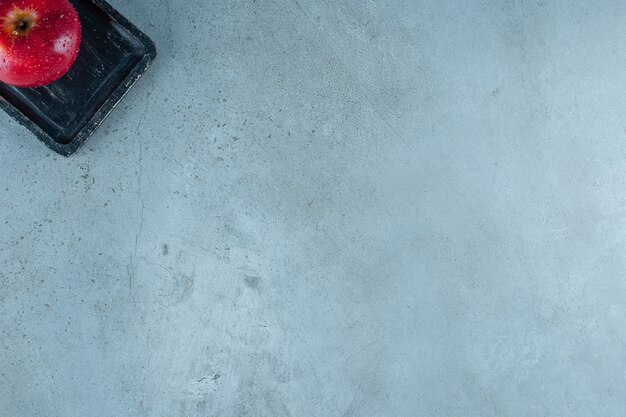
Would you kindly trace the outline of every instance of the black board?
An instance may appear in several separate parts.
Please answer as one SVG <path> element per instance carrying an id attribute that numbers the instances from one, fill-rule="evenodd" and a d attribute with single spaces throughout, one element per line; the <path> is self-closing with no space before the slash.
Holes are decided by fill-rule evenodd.
<path id="1" fill-rule="evenodd" d="M 54 151 L 65 156 L 71 155 L 81 147 L 145 71 L 156 56 L 156 49 L 153 42 L 107 3 L 101 0 L 70 0 L 78 12 L 82 27 L 82 39 L 80 51 L 74 64 L 67 74 L 55 82 L 46 86 L 34 88 L 20 88 L 0 83 L 0 107 Z"/>

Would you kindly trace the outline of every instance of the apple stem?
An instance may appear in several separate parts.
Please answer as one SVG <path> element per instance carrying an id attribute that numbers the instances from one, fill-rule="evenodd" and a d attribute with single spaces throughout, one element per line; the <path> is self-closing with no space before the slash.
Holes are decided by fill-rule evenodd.
<path id="1" fill-rule="evenodd" d="M 10 34 L 15 37 L 20 36 L 27 36 L 35 25 L 36 17 L 33 11 L 29 10 L 15 10 L 9 18 L 5 20 L 5 30 Z"/>
<path id="2" fill-rule="evenodd" d="M 13 32 L 14 35 L 17 35 L 26 28 L 27 23 L 22 20 L 16 23 L 18 24 L 15 25 L 15 29 Z"/>

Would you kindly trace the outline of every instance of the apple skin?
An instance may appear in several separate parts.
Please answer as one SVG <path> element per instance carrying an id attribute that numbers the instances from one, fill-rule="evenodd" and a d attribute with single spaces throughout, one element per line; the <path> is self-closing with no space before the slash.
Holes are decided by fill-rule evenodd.
<path id="1" fill-rule="evenodd" d="M 68 0 L 0 0 L 0 81 L 19 87 L 34 87 L 41 86 L 54 82 L 65 74 L 73 64 L 79 52 L 81 40 L 81 26 L 78 13 Z"/>

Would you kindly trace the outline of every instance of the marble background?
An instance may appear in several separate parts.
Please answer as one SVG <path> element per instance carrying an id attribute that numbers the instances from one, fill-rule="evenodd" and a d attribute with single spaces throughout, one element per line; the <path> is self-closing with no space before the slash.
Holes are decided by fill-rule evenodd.
<path id="1" fill-rule="evenodd" d="M 441 416 L 469 417 L 624 416 L 626 403 L 626 6 L 622 1 L 418 0 L 115 0 L 111 3 L 155 40 L 160 54 L 156 62 L 85 147 L 71 159 L 55 155 L 3 113 L 0 120 L 0 415 L 14 417 L 214 417 L 388 417 Z"/>

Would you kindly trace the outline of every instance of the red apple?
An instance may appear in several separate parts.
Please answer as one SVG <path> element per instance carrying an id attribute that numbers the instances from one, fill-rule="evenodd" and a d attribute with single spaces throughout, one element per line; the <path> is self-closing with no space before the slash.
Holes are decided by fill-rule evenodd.
<path id="1" fill-rule="evenodd" d="M 65 74 L 73 64 L 80 48 L 81 34 L 81 27 L 78 13 L 68 0 L 0 0 L 0 81 L 19 87 L 33 87 L 45 85 L 55 81 Z"/>

